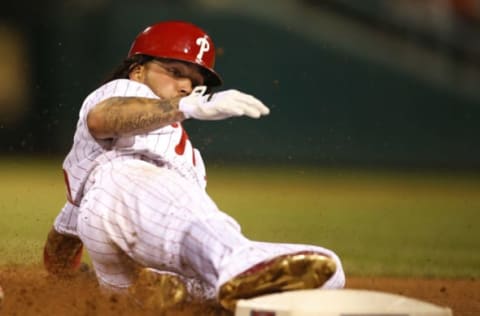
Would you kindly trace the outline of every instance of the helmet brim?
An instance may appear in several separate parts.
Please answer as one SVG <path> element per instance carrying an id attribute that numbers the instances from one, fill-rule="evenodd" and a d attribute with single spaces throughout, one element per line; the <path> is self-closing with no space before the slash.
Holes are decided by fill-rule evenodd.
<path id="1" fill-rule="evenodd" d="M 200 66 L 202 70 L 202 74 L 204 78 L 204 84 L 209 87 L 217 87 L 222 85 L 223 81 L 219 74 L 217 74 L 214 70 L 203 67 Z"/>

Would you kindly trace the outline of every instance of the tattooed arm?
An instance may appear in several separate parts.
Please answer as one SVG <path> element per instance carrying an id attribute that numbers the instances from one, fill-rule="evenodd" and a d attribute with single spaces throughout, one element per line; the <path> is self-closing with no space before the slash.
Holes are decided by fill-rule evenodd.
<path id="1" fill-rule="evenodd" d="M 87 119 L 87 124 L 91 134 L 96 138 L 101 139 L 113 138 L 120 136 L 130 136 L 149 132 L 175 122 L 183 121 L 185 118 L 184 114 L 178 109 L 179 98 L 164 100 L 150 98 L 134 97 L 112 97 L 101 102 L 94 107 L 89 113 Z"/>

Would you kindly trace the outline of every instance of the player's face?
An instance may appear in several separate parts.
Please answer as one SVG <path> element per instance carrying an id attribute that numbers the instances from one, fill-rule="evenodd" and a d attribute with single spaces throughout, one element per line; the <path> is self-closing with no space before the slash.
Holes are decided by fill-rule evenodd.
<path id="1" fill-rule="evenodd" d="M 146 84 L 158 96 L 163 99 L 167 99 L 186 96 L 192 92 L 193 88 L 204 83 L 204 79 L 198 67 L 192 64 L 176 61 L 165 61 L 153 60 L 145 64 L 137 66 L 130 74 L 130 79 Z"/>

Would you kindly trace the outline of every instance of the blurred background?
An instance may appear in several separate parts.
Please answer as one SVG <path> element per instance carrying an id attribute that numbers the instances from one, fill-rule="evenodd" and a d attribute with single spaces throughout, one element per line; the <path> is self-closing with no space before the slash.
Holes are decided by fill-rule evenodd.
<path id="1" fill-rule="evenodd" d="M 334 166 L 455 169 L 480 170 L 480 0 L 261 0 L 129 0 L 56 0 L 36 1 L 3 1 L 0 13 L 0 143 L 2 156 L 17 155 L 63 157 L 70 148 L 79 109 L 84 99 L 126 55 L 133 38 L 148 25 L 158 21 L 177 19 L 190 21 L 202 27 L 212 36 L 217 47 L 217 70 L 224 78 L 224 88 L 236 88 L 255 95 L 273 109 L 271 115 L 263 120 L 235 119 L 219 122 L 185 122 L 186 127 L 195 145 L 201 149 L 208 163 L 240 162 L 309 164 L 330 167 Z"/>

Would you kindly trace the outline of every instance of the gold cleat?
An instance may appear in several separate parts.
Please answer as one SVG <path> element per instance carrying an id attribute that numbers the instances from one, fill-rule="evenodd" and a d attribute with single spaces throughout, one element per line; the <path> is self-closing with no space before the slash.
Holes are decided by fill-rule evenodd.
<path id="1" fill-rule="evenodd" d="M 286 291 L 317 288 L 324 284 L 336 271 L 336 265 L 333 259 L 319 253 L 311 252 L 301 252 L 299 253 L 289 254 L 280 256 L 268 261 L 260 263 L 256 265 L 225 283 L 221 286 L 218 295 L 220 304 L 225 308 L 231 311 L 235 310 L 237 300 L 242 299 L 246 299 L 262 295 Z"/>
<path id="2" fill-rule="evenodd" d="M 129 288 L 129 293 L 143 308 L 151 310 L 162 310 L 181 305 L 183 303 L 188 299 L 188 291 L 183 281 L 176 275 L 168 273 L 159 273 L 147 268 L 143 268 L 139 270 L 135 284 Z"/>

